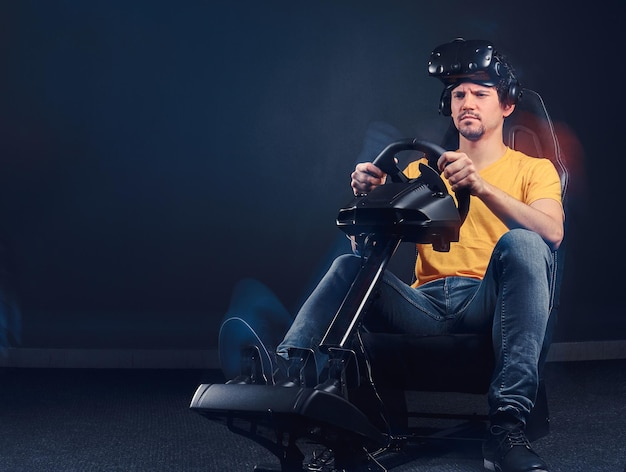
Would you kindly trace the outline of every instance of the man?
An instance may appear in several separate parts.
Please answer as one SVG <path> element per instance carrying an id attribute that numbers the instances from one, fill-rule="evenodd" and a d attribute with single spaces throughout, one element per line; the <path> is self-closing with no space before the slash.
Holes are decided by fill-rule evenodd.
<path id="1" fill-rule="evenodd" d="M 471 195 L 469 214 L 461 227 L 459 241 L 451 243 L 450 252 L 436 252 L 431 246 L 418 244 L 418 257 L 415 270 L 417 281 L 409 286 L 390 273 L 385 273 L 378 287 L 379 293 L 365 316 L 364 325 L 375 324 L 377 330 L 418 334 L 467 333 L 492 333 L 496 365 L 488 394 L 491 427 L 483 448 L 485 469 L 507 472 L 548 471 L 547 465 L 531 448 L 524 431 L 537 392 L 539 361 L 552 302 L 552 251 L 558 248 L 564 236 L 564 216 L 559 175 L 549 160 L 530 157 L 507 147 L 503 141 L 503 121 L 514 111 L 521 89 L 512 67 L 487 41 L 466 41 L 458 39 L 434 49 L 429 68 L 430 74 L 442 80 L 445 86 L 441 99 L 441 112 L 450 116 L 459 133 L 459 148 L 442 155 L 436 163 L 450 191 L 468 190 Z M 343 255 L 338 258 L 303 305 L 276 351 L 284 360 L 289 358 L 290 349 L 313 349 L 319 366 L 325 357 L 316 349 L 360 267 L 360 258 L 355 255 Z M 355 194 L 366 194 L 385 182 L 386 174 L 370 162 L 357 164 L 351 176 L 351 185 Z M 405 170 L 410 179 L 419 175 L 416 161 Z"/>

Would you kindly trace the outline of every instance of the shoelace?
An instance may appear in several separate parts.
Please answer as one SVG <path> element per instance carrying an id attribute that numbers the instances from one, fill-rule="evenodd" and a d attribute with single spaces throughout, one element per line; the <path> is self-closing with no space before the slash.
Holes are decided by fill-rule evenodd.
<path id="1" fill-rule="evenodd" d="M 510 447 L 517 446 L 521 446 L 530 447 L 530 444 L 523 431 L 521 430 L 514 430 L 507 434 L 505 439 Z"/>
<path id="2" fill-rule="evenodd" d="M 530 444 L 524 433 L 523 429 L 516 429 L 510 430 L 503 428 L 499 426 L 492 426 L 492 432 L 496 435 L 504 434 L 504 436 L 501 442 L 500 441 L 501 446 L 506 444 L 506 451 L 515 446 L 521 446 L 531 448 Z"/>

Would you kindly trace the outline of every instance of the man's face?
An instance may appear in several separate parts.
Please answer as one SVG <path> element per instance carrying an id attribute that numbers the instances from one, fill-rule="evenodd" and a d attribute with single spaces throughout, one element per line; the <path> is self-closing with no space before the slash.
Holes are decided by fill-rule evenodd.
<path id="1" fill-rule="evenodd" d="M 453 89 L 451 93 L 451 108 L 453 121 L 460 134 L 470 141 L 479 141 L 485 134 L 501 129 L 504 118 L 512 112 L 514 106 L 501 106 L 496 88 L 477 84 L 470 82 L 463 82 Z"/>

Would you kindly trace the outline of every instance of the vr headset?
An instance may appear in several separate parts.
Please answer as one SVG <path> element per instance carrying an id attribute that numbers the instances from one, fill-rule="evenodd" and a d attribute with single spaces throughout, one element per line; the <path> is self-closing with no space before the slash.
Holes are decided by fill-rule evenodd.
<path id="1" fill-rule="evenodd" d="M 485 40 L 465 40 L 461 37 L 450 42 L 440 45 L 432 51 L 428 65 L 429 75 L 442 81 L 445 87 L 440 98 L 439 112 L 446 117 L 451 115 L 450 101 L 452 89 L 462 82 L 472 82 L 487 86 L 498 86 L 503 80 L 507 89 L 506 96 L 507 103 L 516 104 L 521 96 L 521 86 L 510 67 L 502 61 L 501 57 L 496 52 L 492 43 Z"/>

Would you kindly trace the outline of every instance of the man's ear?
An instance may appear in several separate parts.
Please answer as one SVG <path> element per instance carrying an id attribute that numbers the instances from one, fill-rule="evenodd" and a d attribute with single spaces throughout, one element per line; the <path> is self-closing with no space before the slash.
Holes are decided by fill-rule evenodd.
<path id="1" fill-rule="evenodd" d="M 504 118 L 505 118 L 511 115 L 515 108 L 515 104 L 507 104 L 503 106 L 503 114 Z"/>

